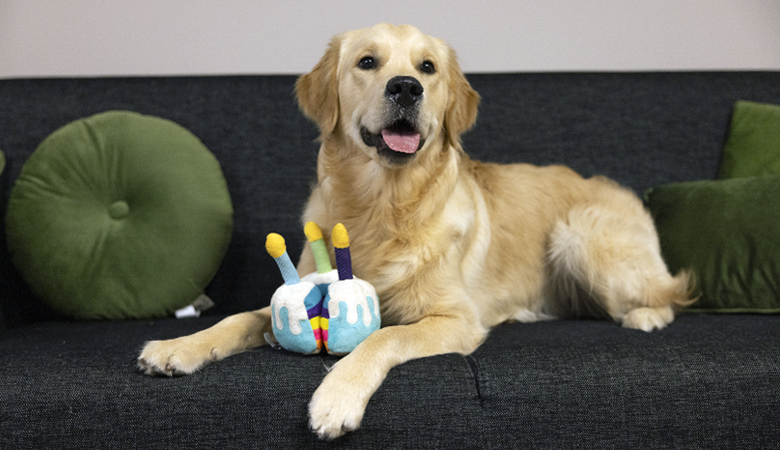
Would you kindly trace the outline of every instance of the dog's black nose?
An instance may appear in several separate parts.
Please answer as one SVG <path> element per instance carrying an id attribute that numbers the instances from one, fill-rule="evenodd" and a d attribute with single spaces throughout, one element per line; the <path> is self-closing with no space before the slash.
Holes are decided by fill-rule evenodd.
<path id="1" fill-rule="evenodd" d="M 386 95 L 394 102 L 400 106 L 405 108 L 413 105 L 421 99 L 424 89 L 418 80 L 410 76 L 398 76 L 389 80 L 386 86 Z"/>

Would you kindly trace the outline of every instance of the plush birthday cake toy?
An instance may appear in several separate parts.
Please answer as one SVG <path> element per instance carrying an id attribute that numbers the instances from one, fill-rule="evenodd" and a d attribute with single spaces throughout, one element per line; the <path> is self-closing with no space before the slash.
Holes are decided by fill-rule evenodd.
<path id="1" fill-rule="evenodd" d="M 324 342 L 329 354 L 341 355 L 349 353 L 372 333 L 380 328 L 381 323 L 378 299 L 375 289 L 370 283 L 353 276 L 348 232 L 342 224 L 337 224 L 333 230 L 332 235 L 339 279 L 328 286 L 328 292 L 323 303 L 321 321 Z"/>
<path id="2" fill-rule="evenodd" d="M 381 325 L 378 298 L 372 284 L 353 276 L 348 234 L 341 223 L 333 229 L 333 241 L 337 264 L 337 269 L 332 268 L 321 230 L 314 222 L 308 222 L 305 227 L 305 232 L 315 259 L 317 271 L 300 279 L 288 255 L 284 240 L 280 235 L 272 233 L 267 236 L 266 250 L 276 260 L 285 283 L 277 289 L 271 300 L 273 331 L 274 340 L 284 349 L 298 353 L 311 354 L 319 352 L 323 345 L 328 352 L 335 355 L 346 355 Z"/>

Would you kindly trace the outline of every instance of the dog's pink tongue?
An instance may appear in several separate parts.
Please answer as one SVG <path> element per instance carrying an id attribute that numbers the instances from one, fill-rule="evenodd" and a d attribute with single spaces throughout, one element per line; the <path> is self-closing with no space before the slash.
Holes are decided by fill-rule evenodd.
<path id="1" fill-rule="evenodd" d="M 386 144 L 394 151 L 410 154 L 416 152 L 420 142 L 420 133 L 400 133 L 385 128 L 382 132 L 382 136 Z"/>

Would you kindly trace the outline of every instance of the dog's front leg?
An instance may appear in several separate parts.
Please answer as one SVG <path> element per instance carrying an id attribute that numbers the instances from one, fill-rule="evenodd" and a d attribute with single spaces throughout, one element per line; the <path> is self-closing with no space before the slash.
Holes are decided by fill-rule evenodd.
<path id="1" fill-rule="evenodd" d="M 148 375 L 165 375 L 170 376 L 191 374 L 210 362 L 220 360 L 227 357 L 266 344 L 264 333 L 272 331 L 271 306 L 258 310 L 229 316 L 208 329 L 190 335 L 168 340 L 147 342 L 142 350 L 137 362 L 138 368 Z M 310 249 L 306 246 L 303 252 L 298 268 L 300 276 L 315 271 L 316 266 Z"/>
<path id="2" fill-rule="evenodd" d="M 191 374 L 207 364 L 261 345 L 265 344 L 264 333 L 271 330 L 271 315 L 270 306 L 256 311 L 241 313 L 226 318 L 209 328 L 188 336 L 168 340 L 147 342 L 138 359 L 138 368 L 148 375 L 165 375 L 169 376 Z"/>
<path id="3" fill-rule="evenodd" d="M 486 330 L 465 316 L 429 316 L 413 324 L 387 327 L 374 332 L 351 353 L 336 363 L 314 394 L 309 406 L 311 428 L 322 438 L 332 439 L 359 428 L 368 401 L 381 384 L 392 367 L 413 359 L 440 354 L 454 352 L 469 354 L 481 343 L 486 334 Z"/>

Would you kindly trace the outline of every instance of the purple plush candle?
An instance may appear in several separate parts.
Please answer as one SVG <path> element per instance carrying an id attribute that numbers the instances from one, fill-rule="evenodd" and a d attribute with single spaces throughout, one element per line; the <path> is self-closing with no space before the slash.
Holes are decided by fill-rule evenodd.
<path id="1" fill-rule="evenodd" d="M 332 234 L 332 238 L 334 246 L 337 268 L 340 280 L 347 280 L 353 278 L 352 270 L 351 257 L 349 246 L 349 236 L 343 224 L 339 223 L 334 228 Z"/>

